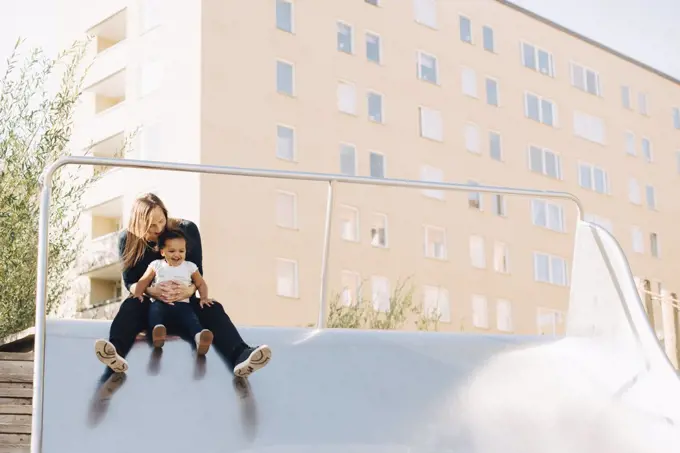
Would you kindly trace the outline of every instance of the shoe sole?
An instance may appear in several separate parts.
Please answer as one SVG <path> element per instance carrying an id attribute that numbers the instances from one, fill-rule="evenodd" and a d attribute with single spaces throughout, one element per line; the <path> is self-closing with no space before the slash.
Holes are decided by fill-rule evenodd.
<path id="1" fill-rule="evenodd" d="M 119 373 L 125 373 L 128 369 L 128 363 L 119 355 L 117 353 L 114 346 L 109 342 L 105 340 L 97 340 L 95 343 L 95 352 L 99 361 L 106 365 L 113 371 Z"/>
<path id="2" fill-rule="evenodd" d="M 234 372 L 234 376 L 245 378 L 251 374 L 267 365 L 271 358 L 272 353 L 270 348 L 266 345 L 262 345 L 254 350 L 247 359 L 235 367 Z"/>
<path id="3" fill-rule="evenodd" d="M 207 354 L 208 351 L 212 343 L 213 339 L 213 333 L 208 330 L 204 330 L 200 332 L 199 339 L 197 347 L 197 354 L 201 356 Z"/>
<path id="4" fill-rule="evenodd" d="M 152 335 L 152 340 L 154 348 L 162 348 L 164 345 L 166 339 L 167 331 L 166 327 L 162 325 L 158 325 L 153 328 Z"/>

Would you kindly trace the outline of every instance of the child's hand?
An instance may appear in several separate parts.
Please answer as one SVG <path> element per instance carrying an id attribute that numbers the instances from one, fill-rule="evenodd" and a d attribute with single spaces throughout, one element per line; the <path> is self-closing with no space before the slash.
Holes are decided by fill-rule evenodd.
<path id="1" fill-rule="evenodd" d="M 212 299 L 208 298 L 201 298 L 199 304 L 202 309 L 205 306 L 212 306 L 214 302 Z"/>

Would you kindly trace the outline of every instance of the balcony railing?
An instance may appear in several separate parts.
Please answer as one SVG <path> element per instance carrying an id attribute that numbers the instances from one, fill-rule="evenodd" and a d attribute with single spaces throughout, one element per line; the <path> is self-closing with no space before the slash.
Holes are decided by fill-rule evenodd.
<path id="1" fill-rule="evenodd" d="M 120 261 L 118 249 L 118 232 L 114 232 L 96 238 L 92 240 L 87 244 L 76 265 L 79 274 L 84 274 L 93 270 L 114 264 Z"/>

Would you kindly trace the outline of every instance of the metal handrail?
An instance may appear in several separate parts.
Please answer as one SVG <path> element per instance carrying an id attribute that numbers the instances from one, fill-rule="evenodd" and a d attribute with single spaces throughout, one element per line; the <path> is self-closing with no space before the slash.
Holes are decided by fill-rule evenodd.
<path id="1" fill-rule="evenodd" d="M 337 183 L 343 183 L 390 187 L 399 187 L 466 192 L 474 192 L 562 199 L 573 201 L 577 205 L 579 219 L 583 220 L 584 212 L 581 202 L 575 195 L 565 192 L 440 182 L 431 182 L 401 179 L 378 178 L 307 172 L 246 168 L 223 166 L 98 157 L 88 156 L 70 156 L 59 159 L 44 169 L 40 179 L 41 188 L 40 199 L 35 328 L 33 407 L 31 453 L 42 453 L 46 321 L 49 211 L 53 173 L 61 167 L 69 164 L 119 167 L 199 173 L 327 182 L 328 189 L 321 270 L 321 283 L 320 306 L 317 327 L 322 329 L 325 325 L 328 273 L 328 267 L 334 198 L 334 188 Z"/>

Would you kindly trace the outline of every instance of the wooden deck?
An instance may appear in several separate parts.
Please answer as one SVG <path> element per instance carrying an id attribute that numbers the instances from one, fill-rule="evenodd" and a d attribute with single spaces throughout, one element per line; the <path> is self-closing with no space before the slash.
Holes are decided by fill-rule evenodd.
<path id="1" fill-rule="evenodd" d="M 30 449 L 30 440 L 32 403 L 33 352 L 22 353 L 0 352 L 0 453 L 28 453 Z"/>

